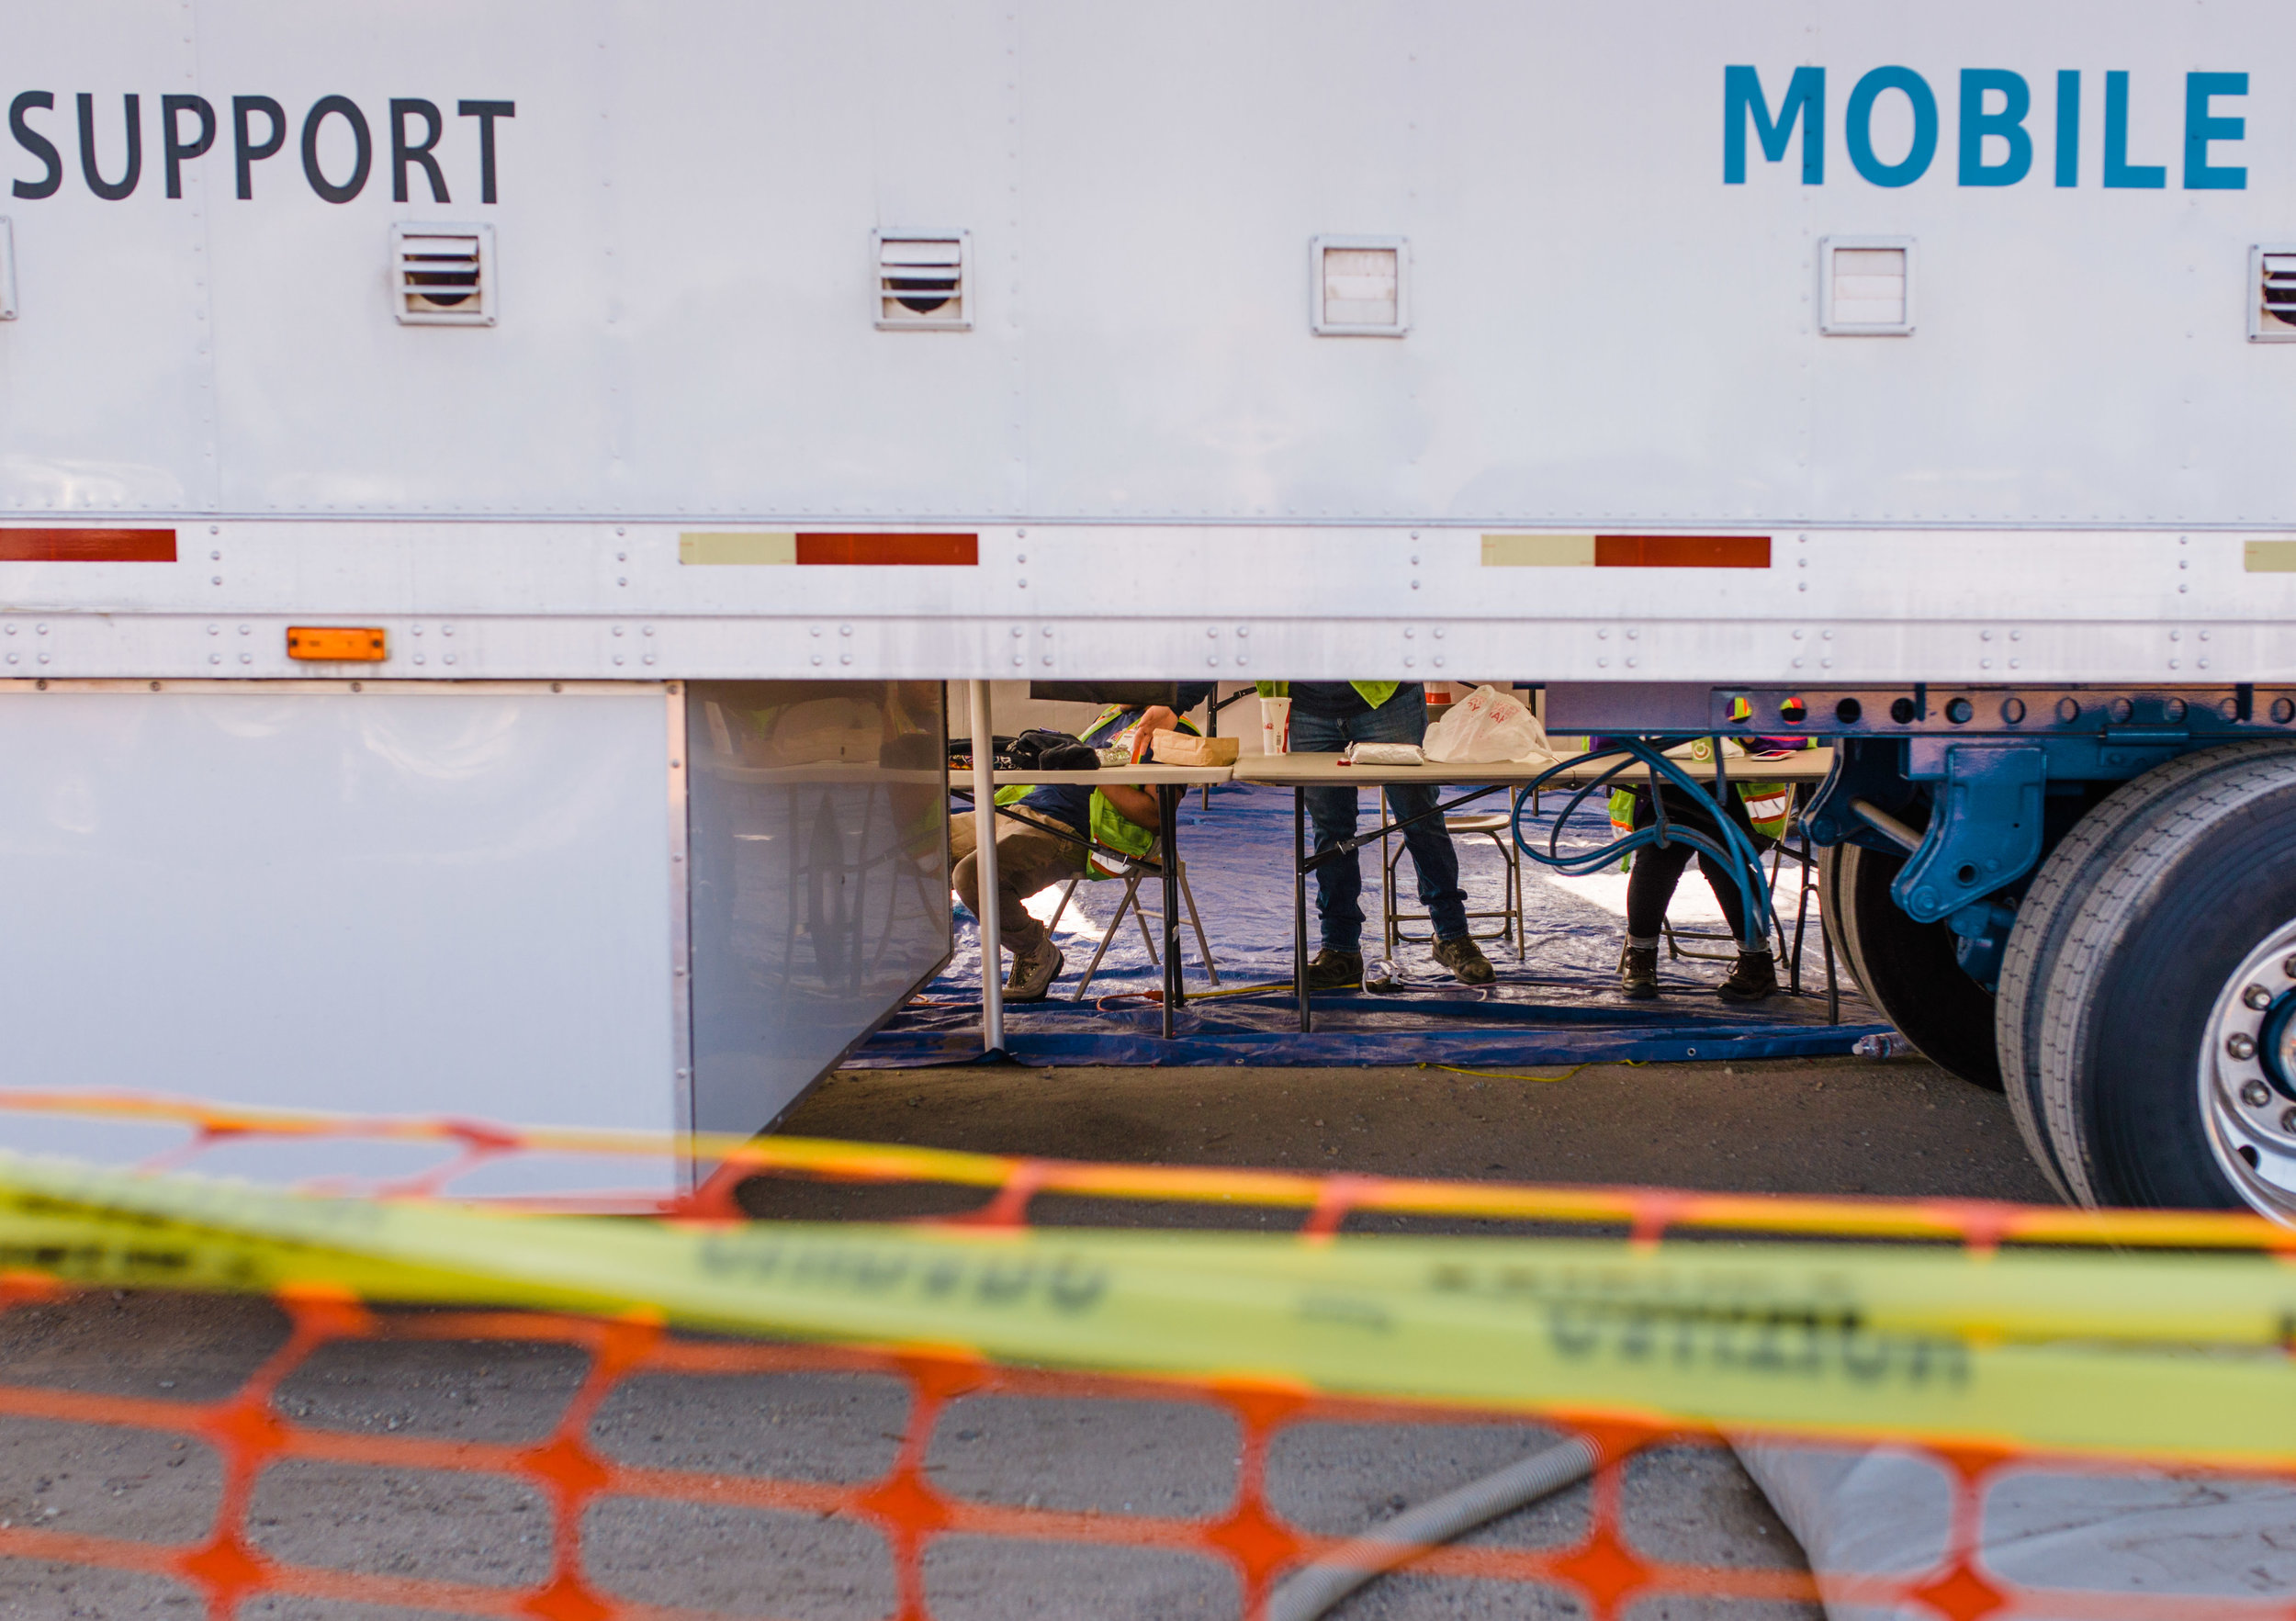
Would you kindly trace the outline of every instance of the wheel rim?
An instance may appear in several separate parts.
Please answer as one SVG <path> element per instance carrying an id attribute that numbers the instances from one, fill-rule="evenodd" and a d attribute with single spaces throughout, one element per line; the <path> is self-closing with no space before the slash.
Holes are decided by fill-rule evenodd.
<path id="1" fill-rule="evenodd" d="M 2227 980 L 2215 1003 L 2199 1067 L 2200 1100 L 2212 1148 L 2234 1188 L 2254 1209 L 2284 1224 L 2296 1225 L 2296 922 L 2290 922 L 2259 943 Z"/>

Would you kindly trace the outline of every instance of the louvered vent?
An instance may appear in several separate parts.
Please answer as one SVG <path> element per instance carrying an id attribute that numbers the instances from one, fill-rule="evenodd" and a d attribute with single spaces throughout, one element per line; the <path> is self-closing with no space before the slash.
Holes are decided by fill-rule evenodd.
<path id="1" fill-rule="evenodd" d="M 1409 327 L 1407 242 L 1402 238 L 1319 236 L 1311 240 L 1311 330 L 1319 335 L 1403 336 Z"/>
<path id="2" fill-rule="evenodd" d="M 1820 331 L 1830 335 L 1909 335 L 1915 329 L 1915 243 L 1911 238 L 1831 237 L 1819 240 L 1818 255 L 1820 287 Z"/>
<path id="3" fill-rule="evenodd" d="M 878 233 L 874 236 L 876 325 L 886 330 L 968 330 L 973 322 L 969 233 Z"/>
<path id="4" fill-rule="evenodd" d="M 394 224 L 391 236 L 393 294 L 397 320 L 403 324 L 491 325 L 497 321 L 492 226 L 489 225 L 441 226 Z"/>
<path id="5" fill-rule="evenodd" d="M 2271 246 L 2256 249 L 2253 255 L 2255 298 L 2251 312 L 2249 335 L 2256 341 L 2296 342 L 2296 246 Z"/>

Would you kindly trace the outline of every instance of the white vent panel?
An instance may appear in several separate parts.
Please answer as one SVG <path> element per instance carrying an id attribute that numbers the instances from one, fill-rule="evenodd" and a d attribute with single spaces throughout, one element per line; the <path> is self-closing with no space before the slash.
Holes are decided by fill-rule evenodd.
<path id="1" fill-rule="evenodd" d="M 1401 336 L 1408 329 L 1408 246 L 1402 238 L 1319 236 L 1311 242 L 1311 330 L 1319 335 Z"/>
<path id="2" fill-rule="evenodd" d="M 1914 242 L 1908 238 L 1826 238 L 1819 244 L 1821 332 L 1832 335 L 1908 335 L 1914 331 Z"/>
<path id="3" fill-rule="evenodd" d="M 394 313 L 401 324 L 492 325 L 498 321 L 492 225 L 397 225 L 391 229 L 391 268 Z"/>
<path id="4" fill-rule="evenodd" d="M 2252 250 L 2250 259 L 2248 337 L 2254 342 L 2296 342 L 2296 243 L 2261 245 Z"/>
<path id="5" fill-rule="evenodd" d="M 972 288 L 969 232 L 880 232 L 873 235 L 875 325 L 884 330 L 968 331 L 972 324 Z"/>

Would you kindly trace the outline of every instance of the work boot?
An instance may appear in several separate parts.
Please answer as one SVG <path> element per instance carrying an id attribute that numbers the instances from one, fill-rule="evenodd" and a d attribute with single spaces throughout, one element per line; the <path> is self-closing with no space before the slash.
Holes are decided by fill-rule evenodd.
<path id="1" fill-rule="evenodd" d="M 1752 1003 L 1766 999 L 1778 991 L 1773 958 L 1770 952 L 1741 952 L 1731 974 L 1716 988 L 1717 996 L 1728 1003 Z"/>
<path id="2" fill-rule="evenodd" d="M 1034 948 L 1025 952 L 1016 952 L 1014 963 L 1005 987 L 1005 1000 L 1008 1002 L 1032 1002 L 1044 999 L 1064 966 L 1064 956 L 1049 937 Z"/>
<path id="3" fill-rule="evenodd" d="M 1322 991 L 1359 988 L 1363 978 L 1364 959 L 1360 951 L 1345 951 L 1325 947 L 1320 951 L 1309 965 L 1307 982 L 1310 991 Z"/>
<path id="4" fill-rule="evenodd" d="M 1486 985 L 1494 982 L 1495 972 L 1475 940 L 1467 935 L 1439 939 L 1434 944 L 1432 956 L 1438 964 L 1447 969 L 1462 983 L 1471 985 Z"/>
<path id="5" fill-rule="evenodd" d="M 1630 944 L 1623 947 L 1618 968 L 1620 988 L 1625 999 L 1635 1000 L 1657 999 L 1660 994 L 1657 974 L 1658 947 L 1636 947 Z"/>

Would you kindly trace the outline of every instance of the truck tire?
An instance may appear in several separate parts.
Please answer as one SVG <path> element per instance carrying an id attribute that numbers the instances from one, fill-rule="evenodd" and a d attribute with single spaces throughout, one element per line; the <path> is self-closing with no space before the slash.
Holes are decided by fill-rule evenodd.
<path id="1" fill-rule="evenodd" d="M 2270 749 L 2200 775 L 2147 805 L 2124 828 L 2074 896 L 2040 996 L 2035 1058 L 2042 1127 L 2068 1190 L 2082 1204 L 2215 1209 L 2248 1206 L 2284 1221 L 2296 1221 L 2296 751 Z"/>
<path id="2" fill-rule="evenodd" d="M 2027 1150 L 2063 1198 L 2074 1199 L 2073 1185 L 2059 1164 L 2044 1123 L 2039 1051 L 2042 1038 L 2043 989 L 2054 971 L 2078 898 L 2089 893 L 2099 874 L 2125 847 L 2145 814 L 2195 782 L 2282 745 L 2262 742 L 2226 745 L 2179 757 L 2121 786 L 2088 812 L 2043 859 L 2027 887 L 2006 946 L 1996 999 L 1997 1045 L 2008 1101 Z"/>
<path id="3" fill-rule="evenodd" d="M 1994 997 L 1959 967 L 1953 934 L 1943 923 L 1918 923 L 1898 907 L 1889 895 L 1890 884 L 1903 866 L 1904 857 L 1845 843 L 1820 850 L 1820 914 L 1835 951 L 1869 1000 L 1931 1062 L 1977 1086 L 1997 1090 L 2003 1085 L 1995 1046 Z"/>

